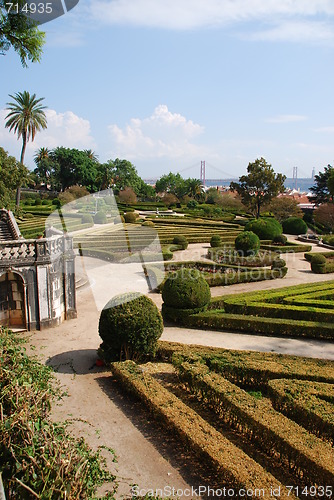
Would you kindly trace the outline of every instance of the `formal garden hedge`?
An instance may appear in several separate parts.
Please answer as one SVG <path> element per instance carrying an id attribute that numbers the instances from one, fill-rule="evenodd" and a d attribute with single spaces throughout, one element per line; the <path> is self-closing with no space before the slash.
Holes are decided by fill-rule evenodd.
<path id="1" fill-rule="evenodd" d="M 252 267 L 251 265 L 229 264 L 222 264 L 199 261 L 186 261 L 165 263 L 164 268 L 166 272 L 166 277 L 161 281 L 161 268 L 154 267 L 154 265 L 145 266 L 145 270 L 152 284 L 154 290 L 157 286 L 160 291 L 163 289 L 164 283 L 168 275 L 173 273 L 181 269 L 190 269 L 195 271 L 203 277 L 210 287 L 231 285 L 238 283 L 243 283 L 282 278 L 287 274 L 287 267 L 274 267 L 275 259 L 270 259 L 269 263 L 272 267 Z M 284 264 L 285 262 L 281 260 Z"/>
<path id="2" fill-rule="evenodd" d="M 145 409 L 149 409 L 163 427 L 171 431 L 187 444 L 204 465 L 215 472 L 214 478 L 221 486 L 227 484 L 232 488 L 249 488 L 249 496 L 254 496 L 254 488 L 263 490 L 259 496 L 270 499 L 270 482 L 280 489 L 280 498 L 290 497 L 298 490 L 305 498 L 316 497 L 331 497 L 334 478 L 333 431 L 333 398 L 334 364 L 330 361 L 268 353 L 240 351 L 159 342 L 157 357 L 153 362 L 139 366 L 131 362 L 112 364 L 111 368 L 115 378 L 125 389 L 143 402 Z"/>
<path id="3" fill-rule="evenodd" d="M 305 259 L 311 264 L 311 268 L 312 272 L 319 274 L 328 274 L 334 272 L 334 252 L 328 251 L 330 252 L 308 252 L 304 254 Z"/>
<path id="4" fill-rule="evenodd" d="M 271 336 L 284 336 L 314 338 L 329 340 L 334 340 L 334 302 L 327 298 L 333 296 L 334 282 L 325 282 L 265 291 L 222 296 L 213 298 L 210 303 L 207 311 L 174 319 L 182 324 L 189 327 L 205 329 L 238 331 Z M 319 301 L 320 305 L 313 301 Z"/>
<path id="5" fill-rule="evenodd" d="M 267 494 L 263 497 L 268 498 L 272 487 L 282 489 L 282 494 L 280 498 L 287 498 L 289 494 L 283 494 L 283 486 L 277 479 L 243 451 L 235 445 L 176 396 L 169 391 L 140 367 L 131 361 L 120 363 L 113 363 L 111 367 L 113 375 L 126 391 L 134 395 L 142 401 L 145 405 L 161 423 L 176 434 L 186 445 L 190 447 L 200 460 L 208 464 L 224 478 L 230 489 L 255 491 L 263 488 Z M 247 499 L 252 495 L 245 495 Z"/>

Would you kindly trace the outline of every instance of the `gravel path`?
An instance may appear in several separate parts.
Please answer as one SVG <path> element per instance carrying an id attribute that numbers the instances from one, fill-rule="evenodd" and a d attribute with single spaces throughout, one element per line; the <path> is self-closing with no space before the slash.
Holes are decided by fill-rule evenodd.
<path id="1" fill-rule="evenodd" d="M 134 289 L 134 279 L 140 287 L 146 285 L 138 267 L 122 268 L 93 259 L 87 258 L 83 262 L 77 261 L 78 275 L 88 274 L 91 282 L 77 291 L 78 318 L 53 329 L 26 334 L 31 340 L 41 361 L 52 365 L 57 370 L 57 377 L 70 395 L 54 409 L 54 418 L 59 419 L 73 419 L 73 433 L 84 436 L 93 448 L 103 445 L 115 450 L 118 462 L 114 463 L 108 454 L 108 466 L 118 477 L 120 483 L 118 497 L 130 495 L 131 486 L 135 483 L 146 490 L 152 488 L 164 488 L 167 484 L 181 489 L 195 484 L 196 479 L 181 458 L 182 450 L 177 450 L 177 444 L 166 444 L 165 436 L 150 425 L 136 403 L 130 402 L 118 391 L 107 372 L 95 366 L 96 350 L 100 343 L 98 333 L 98 321 L 101 308 L 119 287 Z M 334 349 L 332 344 L 313 341 L 273 338 L 217 332 L 208 332 L 166 326 L 162 339 L 193 344 L 209 345 L 229 348 L 278 352 L 334 359 Z M 212 296 L 238 292 L 274 288 L 313 281 L 329 280 L 333 275 L 314 275 L 309 270 L 309 264 L 303 260 L 303 254 L 291 254 L 286 257 L 289 269 L 286 279 L 212 288 Z M 207 245 L 198 244 L 174 255 L 175 260 L 205 258 Z M 157 294 L 150 294 L 157 304 L 161 306 L 161 297 Z"/>

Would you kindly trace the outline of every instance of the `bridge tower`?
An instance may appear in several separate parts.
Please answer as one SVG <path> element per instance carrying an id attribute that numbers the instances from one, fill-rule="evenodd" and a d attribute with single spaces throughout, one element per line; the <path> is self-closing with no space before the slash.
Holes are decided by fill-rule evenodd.
<path id="1" fill-rule="evenodd" d="M 203 185 L 204 186 L 205 186 L 206 176 L 206 171 L 205 173 L 206 168 L 205 161 L 201 161 L 201 162 L 200 179 Z"/>

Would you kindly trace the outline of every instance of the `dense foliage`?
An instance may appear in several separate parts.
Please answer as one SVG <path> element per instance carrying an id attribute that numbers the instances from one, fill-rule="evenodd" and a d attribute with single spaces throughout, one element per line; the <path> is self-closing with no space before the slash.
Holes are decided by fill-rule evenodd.
<path id="1" fill-rule="evenodd" d="M 308 228 L 307 225 L 303 219 L 296 217 L 289 217 L 289 218 L 285 220 L 282 222 L 283 232 L 289 234 L 295 235 L 304 234 L 306 233 Z"/>
<path id="2" fill-rule="evenodd" d="M 221 247 L 222 245 L 222 240 L 220 236 L 221 235 L 213 235 L 211 238 L 210 242 L 210 246 L 213 248 L 217 247 Z"/>
<path id="3" fill-rule="evenodd" d="M 180 248 L 184 250 L 185 249 L 188 247 L 188 241 L 186 237 L 182 235 L 176 235 L 173 240 L 173 244 L 180 246 Z"/>
<path id="4" fill-rule="evenodd" d="M 272 240 L 278 235 L 282 234 L 283 229 L 280 223 L 276 219 L 272 218 L 261 218 L 259 219 L 250 221 L 246 224 L 245 229 L 247 231 L 251 231 L 255 233 L 261 240 Z"/>
<path id="5" fill-rule="evenodd" d="M 1 327 L 0 334 L 0 406 L 1 410 L 0 429 L 0 468 L 5 488 L 6 498 L 51 500 L 57 498 L 75 499 L 92 497 L 97 487 L 105 481 L 113 481 L 114 477 L 105 469 L 99 453 L 92 452 L 83 440 L 71 437 L 63 424 L 54 423 L 50 418 L 50 411 L 52 400 L 61 398 L 60 391 L 55 388 L 55 382 L 51 369 L 26 355 L 22 339 L 16 334 Z"/>
<path id="6" fill-rule="evenodd" d="M 254 232 L 250 231 L 245 231 L 237 236 L 235 240 L 235 247 L 238 252 L 240 256 L 246 256 L 257 255 L 260 248 L 260 240 L 258 236 Z"/>
<path id="7" fill-rule="evenodd" d="M 285 191 L 284 182 L 286 177 L 280 173 L 276 174 L 270 164 L 269 165 L 263 157 L 248 165 L 247 170 L 248 174 L 240 177 L 238 182 L 232 182 L 230 186 L 232 191 L 237 191 L 241 198 L 242 202 L 252 210 L 258 219 L 260 215 L 261 208 L 264 204 L 268 204 L 272 198 Z"/>
<path id="8" fill-rule="evenodd" d="M 163 323 L 161 315 L 158 309 L 151 299 L 139 293 L 130 293 L 117 296 L 110 300 L 102 311 L 100 316 L 99 325 L 99 334 L 103 342 L 100 346 L 99 353 L 106 362 L 127 359 L 133 359 L 135 360 L 144 359 L 150 356 L 154 356 L 158 340 L 162 333 L 163 329 Z"/>
<path id="9" fill-rule="evenodd" d="M 198 270 L 194 269 L 188 269 L 184 268 L 171 274 L 167 279 L 163 287 L 162 296 L 164 303 L 167 307 L 178 309 L 195 309 L 207 307 L 211 297 L 209 286 Z"/>

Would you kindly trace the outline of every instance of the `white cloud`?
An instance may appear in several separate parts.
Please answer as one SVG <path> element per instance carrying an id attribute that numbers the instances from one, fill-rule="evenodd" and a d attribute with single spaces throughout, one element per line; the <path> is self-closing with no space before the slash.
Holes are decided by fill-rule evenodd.
<path id="1" fill-rule="evenodd" d="M 47 147 L 51 149 L 60 146 L 82 149 L 92 149 L 96 148 L 96 144 L 90 132 L 90 122 L 87 120 L 78 116 L 71 111 L 67 111 L 63 113 L 58 113 L 54 110 L 48 108 L 45 112 L 47 119 L 48 128 L 37 133 L 34 142 L 28 142 L 26 152 L 26 159 L 25 163 L 30 166 L 33 166 L 33 154 L 41 147 Z M 5 117 L 8 112 L 4 109 L 0 111 L 0 144 L 12 155 L 19 159 L 22 144 L 21 139 L 17 141 L 17 136 L 5 128 Z"/>
<path id="2" fill-rule="evenodd" d="M 288 114 L 286 115 L 279 115 L 275 117 L 267 118 L 265 121 L 268 123 L 275 123 L 279 124 L 290 123 L 305 121 L 309 118 L 308 117 L 303 115 Z"/>
<path id="3" fill-rule="evenodd" d="M 180 114 L 169 112 L 167 105 L 159 105 L 155 109 L 152 115 L 144 119 L 132 118 L 129 124 L 122 128 L 115 124 L 108 126 L 113 142 L 113 156 L 116 150 L 117 156 L 126 157 L 131 159 L 146 158 L 169 158 L 173 159 L 182 158 L 199 158 L 204 152 L 204 148 L 195 144 L 194 139 L 200 135 L 204 130 L 202 126 L 187 119 Z"/>
<path id="4" fill-rule="evenodd" d="M 262 20 L 266 21 L 281 18 L 316 16 L 320 15 L 327 16 L 334 16 L 334 2 L 329 0 L 234 0 L 111 0 L 93 0 L 90 5 L 93 18 L 112 24 L 122 24 L 171 29 L 191 29 L 209 26 L 216 26 L 243 21 Z"/>

